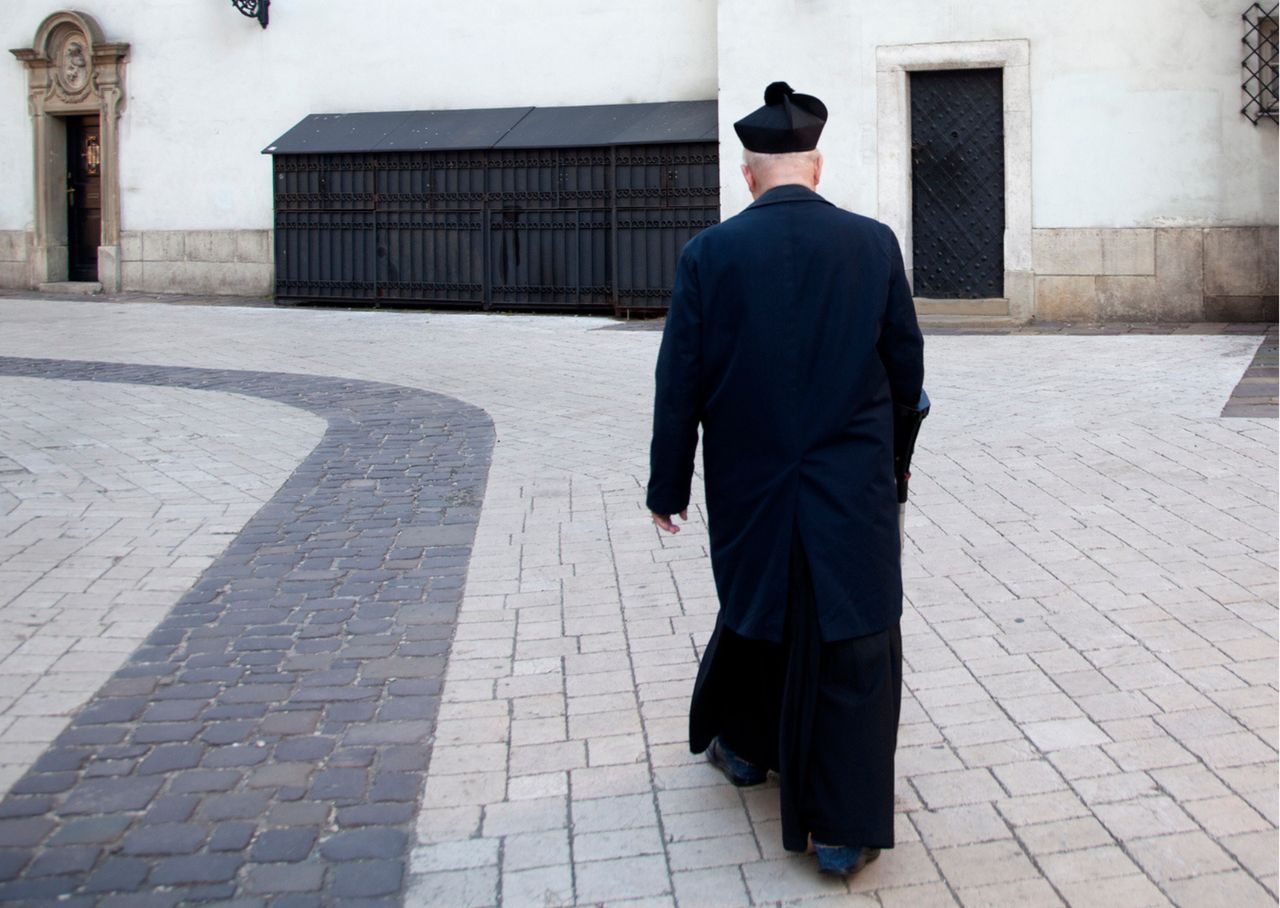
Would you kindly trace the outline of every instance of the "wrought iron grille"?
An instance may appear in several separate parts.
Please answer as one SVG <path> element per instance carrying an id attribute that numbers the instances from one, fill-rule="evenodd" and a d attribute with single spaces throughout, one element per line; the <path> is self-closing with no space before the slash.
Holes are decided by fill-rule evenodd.
<path id="1" fill-rule="evenodd" d="M 1243 13 L 1244 35 L 1242 42 L 1247 50 L 1243 60 L 1244 78 L 1242 88 L 1245 101 L 1242 112 L 1255 125 L 1265 118 L 1278 123 L 1278 91 L 1277 80 L 1278 62 L 1277 14 L 1280 4 L 1272 4 L 1269 9 L 1255 2 Z"/>
<path id="2" fill-rule="evenodd" d="M 507 149 L 336 154 L 288 154 L 275 156 L 275 206 L 276 294 L 280 300 L 335 300 L 484 309 L 633 312 L 666 308 L 680 250 L 695 233 L 719 221 L 718 145 L 711 142 L 654 145 L 547 149 Z"/>

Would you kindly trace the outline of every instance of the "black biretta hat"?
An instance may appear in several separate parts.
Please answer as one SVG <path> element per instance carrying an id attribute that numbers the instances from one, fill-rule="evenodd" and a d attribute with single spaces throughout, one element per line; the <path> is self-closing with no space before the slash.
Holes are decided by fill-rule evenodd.
<path id="1" fill-rule="evenodd" d="M 828 116 L 827 107 L 817 97 L 796 93 L 786 82 L 774 82 L 767 87 L 764 94 L 765 105 L 734 123 L 734 129 L 747 150 L 760 153 L 775 154 L 808 151 L 815 148 Z"/>

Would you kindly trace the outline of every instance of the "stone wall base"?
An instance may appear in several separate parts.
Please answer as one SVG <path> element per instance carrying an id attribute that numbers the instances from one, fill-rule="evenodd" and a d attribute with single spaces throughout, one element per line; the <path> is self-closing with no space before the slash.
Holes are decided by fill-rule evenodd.
<path id="1" fill-rule="evenodd" d="M 256 296 L 271 296 L 274 289 L 274 268 L 271 230 L 129 231 L 122 231 L 120 251 L 122 290 L 155 293 L 216 294 Z"/>
<path id="2" fill-rule="evenodd" d="M 1264 321 L 1277 319 L 1277 276 L 1280 233 L 1276 227 L 1172 228 L 1042 229 L 1033 230 L 1033 258 L 1035 281 L 1033 317 L 1038 321 L 1133 322 Z"/>
<path id="3" fill-rule="evenodd" d="M 15 230 L 2 230 L 0 234 L 0 287 L 24 289 L 33 287 L 33 279 L 31 269 L 31 251 L 34 237 L 29 231 Z"/>
<path id="4" fill-rule="evenodd" d="M 270 230 L 201 230 L 197 231 L 123 231 L 119 247 L 99 247 L 100 273 L 120 274 L 120 287 L 105 287 L 110 291 L 223 295 L 270 296 L 274 290 L 272 235 Z M 0 288 L 29 289 L 37 285 L 33 263 L 34 235 L 28 231 L 0 231 Z"/>
<path id="5" fill-rule="evenodd" d="M 1278 318 L 1277 285 L 1280 233 L 1276 227 L 1075 229 L 1071 228 L 1033 230 L 1033 273 L 1027 273 L 1030 285 L 1008 312 L 1016 320 L 1110 322 L 1274 321 Z M 120 290 L 137 292 L 271 296 L 275 285 L 271 230 L 200 230 L 196 231 L 123 231 L 120 247 L 104 247 L 100 255 L 119 257 Z M 0 231 L 0 287 L 24 289 L 34 287 L 32 263 L 33 235 L 27 230 Z"/>

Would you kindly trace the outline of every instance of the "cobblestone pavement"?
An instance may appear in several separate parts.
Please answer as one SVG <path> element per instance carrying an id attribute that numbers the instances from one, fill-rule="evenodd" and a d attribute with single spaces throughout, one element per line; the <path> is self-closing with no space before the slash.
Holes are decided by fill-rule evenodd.
<path id="1" fill-rule="evenodd" d="M 325 423 L 302 410 L 241 395 L 214 395 L 190 390 L 5 377 L 0 384 L 0 596 L 0 797 L 64 728 L 69 717 L 110 677 L 242 526 L 319 441 Z"/>
<path id="2" fill-rule="evenodd" d="M 1259 346 L 1252 361 L 1224 407 L 1222 416 L 1276 417 L 1280 400 L 1280 328 L 1273 325 L 1268 328 L 1265 338 Z"/>
<path id="3" fill-rule="evenodd" d="M 484 487 L 492 436 L 489 419 L 475 408 L 427 392 L 371 383 L 255 372 L 0 358 L 0 372 L 84 381 L 179 386 L 257 395 L 314 411 L 329 423 L 315 448 L 229 542 L 216 546 L 213 559 L 175 606 L 148 621 L 154 629 L 0 803 L 0 839 L 13 881 L 0 884 L 0 899 L 133 903 L 137 892 L 162 890 L 166 901 L 223 901 L 240 894 L 305 893 L 328 904 L 399 894 L 428 740 Z M 184 554 L 183 541 L 170 539 L 161 548 Z M 21 646 L 60 638 L 35 634 Z M 9 561 L 26 564 L 25 547 Z"/>
<path id="4" fill-rule="evenodd" d="M 1259 347 L 1259 335 L 930 336 L 927 386 L 936 405 L 921 439 L 908 524 L 905 694 L 897 789 L 899 845 L 849 884 L 817 877 L 810 859 L 781 853 L 774 788 L 736 791 L 684 747 L 686 697 L 715 609 L 699 501 L 680 536 L 659 538 L 642 507 L 655 332 L 597 330 L 602 320 L 411 313 L 365 313 L 0 300 L 0 355 L 294 373 L 428 389 L 484 409 L 497 435 L 433 731 L 420 715 L 373 724 L 406 732 L 386 749 L 405 761 L 431 753 L 423 787 L 408 799 L 417 835 L 399 898 L 412 905 L 728 905 L 813 903 L 885 905 L 1268 905 L 1276 903 L 1276 543 L 1276 420 L 1219 416 Z M 123 804 L 102 815 L 94 868 L 133 859 L 157 866 L 178 856 L 130 855 L 129 836 L 155 823 L 197 827 L 186 835 L 223 836 L 226 880 L 247 905 L 269 900 L 251 874 L 259 846 L 298 891 L 272 904 L 314 904 L 335 896 L 336 868 L 381 859 L 401 844 L 365 842 L 359 855 L 334 855 L 348 830 L 337 812 L 383 804 L 368 793 L 294 792 L 291 778 L 265 781 L 275 806 L 224 820 L 200 803 L 179 820 Z M 225 531 L 202 534 L 201 557 L 216 557 L 218 540 L 255 542 L 254 521 L 282 522 L 269 506 L 241 529 L 235 523 L 301 457 L 315 427 L 304 414 L 284 428 L 270 468 L 243 466 L 259 450 L 249 443 L 217 449 L 241 509 L 209 517 Z M 84 439 L 109 445 L 116 417 L 155 426 L 156 459 L 174 473 L 207 458 L 204 441 L 183 446 L 143 398 L 102 399 L 103 422 L 83 426 Z M 56 890 L 86 876 L 89 851 L 64 839 L 57 861 L 18 868 L 28 849 L 0 849 L 0 873 Z M 0 394 L 58 422 L 65 381 L 0 378 Z M 124 692 L 69 678 L 46 719 L 89 701 L 77 720 Z M 121 904 L 166 904 L 201 892 L 168 888 L 166 870 Z M 54 810 L 0 820 L 0 837 L 51 820 L 62 830 L 86 818 Z M 133 483 L 159 502 L 188 500 L 189 493 L 139 473 Z M 208 431 L 270 418 L 223 402 Z M 97 467 L 50 445 L 39 456 L 93 480 Z M 12 475 L 0 459 L 0 490 L 31 482 L 23 508 L 39 505 L 39 476 Z M 167 786 L 199 766 L 143 775 L 132 765 L 125 782 Z M 316 735 L 294 734 L 298 747 L 322 747 L 334 702 L 318 710 Z M 192 658 L 181 645 L 162 654 L 146 646 L 141 665 Z M 178 618 L 202 586 L 168 590 Z M 46 527 L 76 531 L 76 517 L 55 505 Z M 303 470 L 282 483 L 278 496 L 315 480 Z M 319 771 L 300 751 L 285 774 Z M 109 723 L 136 736 L 145 714 Z M 167 621 L 159 595 L 145 620 Z M 89 762 L 111 772 L 131 756 Z M 233 767 L 246 791 L 256 770 Z M 165 809 L 181 813 L 191 802 L 165 799 Z M 14 793 L 10 803 L 61 794 Z M 310 804 L 308 817 L 273 809 Z M 444 662 L 422 656 L 424 674 Z M 6 549 L 5 572 L 22 562 Z M 360 689 L 333 677 L 335 692 Z M 123 492 L 103 482 L 108 503 Z M 28 626 L 22 647 L 42 635 Z"/>

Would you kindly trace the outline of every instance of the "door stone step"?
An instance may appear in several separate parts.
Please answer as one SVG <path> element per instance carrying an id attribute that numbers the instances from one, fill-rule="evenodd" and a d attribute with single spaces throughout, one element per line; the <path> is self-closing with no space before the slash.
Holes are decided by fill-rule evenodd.
<path id="1" fill-rule="evenodd" d="M 42 292 L 89 295 L 101 294 L 104 286 L 98 282 L 60 281 L 62 282 L 46 282 L 38 285 L 38 289 Z"/>
<path id="2" fill-rule="evenodd" d="M 1009 302 L 1007 298 L 965 299 L 934 299 L 917 297 L 914 301 L 919 316 L 993 316 L 1000 317 L 1009 315 Z"/>
<path id="3" fill-rule="evenodd" d="M 987 332 L 991 331 L 1002 332 L 1016 328 L 1022 323 L 1009 316 L 951 315 L 931 315 L 920 313 L 917 320 L 922 329 L 946 333 L 957 332 Z"/>

